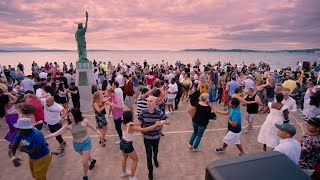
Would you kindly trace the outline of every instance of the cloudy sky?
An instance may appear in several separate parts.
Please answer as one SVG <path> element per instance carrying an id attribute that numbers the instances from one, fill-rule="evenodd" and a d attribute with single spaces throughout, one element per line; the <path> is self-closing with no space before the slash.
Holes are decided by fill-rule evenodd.
<path id="1" fill-rule="evenodd" d="M 110 1 L 100 0 L 79 0 L 75 1 L 65 0 L 0 0 L 0 49 L 17 48 L 33 49 L 35 48 L 76 50 L 76 44 L 74 36 L 77 26 L 73 21 L 85 19 L 85 11 L 89 12 L 89 21 L 87 35 L 87 49 L 134 50 L 178 50 L 190 48 L 216 48 L 225 49 L 238 48 L 271 50 L 276 49 L 320 48 L 320 0 L 195 0 L 147 0 L 143 1 L 129 0 Z"/>

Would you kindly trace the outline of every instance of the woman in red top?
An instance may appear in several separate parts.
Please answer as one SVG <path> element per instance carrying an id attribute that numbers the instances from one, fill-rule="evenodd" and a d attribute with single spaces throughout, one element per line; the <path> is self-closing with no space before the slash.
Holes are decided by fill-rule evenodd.
<path id="1" fill-rule="evenodd" d="M 42 105 L 39 98 L 32 94 L 27 94 L 24 96 L 25 102 L 27 105 L 31 105 L 34 107 L 35 111 L 31 112 L 33 115 L 33 117 L 29 117 L 32 121 L 33 119 L 35 123 L 35 127 L 39 130 L 41 130 L 43 126 L 44 116 L 43 106 Z M 23 105 L 20 107 L 22 111 L 24 111 L 28 112 L 30 110 L 26 110 L 28 109 L 32 110 L 29 108 L 30 106 Z M 28 113 L 22 113 L 25 114 L 30 114 Z"/>
<path id="2" fill-rule="evenodd" d="M 150 90 L 153 84 L 153 83 L 156 79 L 156 78 L 153 74 L 151 70 L 149 73 L 150 74 L 146 76 L 146 80 L 147 88 Z"/>

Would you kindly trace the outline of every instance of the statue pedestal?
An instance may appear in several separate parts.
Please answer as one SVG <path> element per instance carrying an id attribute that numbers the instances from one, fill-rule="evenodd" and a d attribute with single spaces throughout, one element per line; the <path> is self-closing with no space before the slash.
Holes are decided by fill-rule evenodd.
<path id="1" fill-rule="evenodd" d="M 76 63 L 76 82 L 75 82 L 79 89 L 80 96 L 80 100 L 81 108 L 80 108 L 82 112 L 87 112 L 92 110 L 91 102 L 92 100 L 92 96 L 91 91 L 92 85 L 96 84 L 96 83 L 94 79 L 93 69 L 93 65 L 91 61 L 82 61 Z"/>

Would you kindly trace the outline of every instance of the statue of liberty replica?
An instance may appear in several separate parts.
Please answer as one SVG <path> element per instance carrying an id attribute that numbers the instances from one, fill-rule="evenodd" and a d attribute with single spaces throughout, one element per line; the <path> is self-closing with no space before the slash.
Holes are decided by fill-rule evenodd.
<path id="1" fill-rule="evenodd" d="M 78 86 L 79 90 L 80 98 L 81 110 L 82 112 L 89 111 L 91 108 L 91 93 L 87 93 L 91 91 L 92 86 L 96 84 L 94 77 L 93 70 L 93 66 L 92 62 L 87 59 L 87 53 L 85 35 L 87 30 L 88 18 L 88 14 L 86 11 L 86 20 L 84 28 L 82 22 L 75 22 L 78 26 L 75 36 L 77 43 L 78 57 L 79 55 L 78 60 L 76 64 L 76 85 Z"/>
<path id="2" fill-rule="evenodd" d="M 88 61 L 87 57 L 86 42 L 85 38 L 85 34 L 87 30 L 88 20 L 88 12 L 86 12 L 86 18 L 85 27 L 83 27 L 83 23 L 81 22 L 77 22 L 78 26 L 78 28 L 75 34 L 75 36 L 77 43 L 78 52 L 79 58 L 79 62 Z"/>

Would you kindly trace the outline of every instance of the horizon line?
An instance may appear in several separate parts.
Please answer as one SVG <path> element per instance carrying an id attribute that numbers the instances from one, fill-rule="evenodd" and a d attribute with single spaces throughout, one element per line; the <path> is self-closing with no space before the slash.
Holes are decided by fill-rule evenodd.
<path id="1" fill-rule="evenodd" d="M 117 49 L 113 50 L 103 49 L 90 49 L 86 51 L 243 51 L 268 52 L 287 51 L 305 51 L 309 50 L 320 51 L 320 48 L 315 48 L 295 49 L 286 49 L 268 50 L 264 50 L 246 49 L 236 48 L 226 49 L 206 48 L 195 48 L 191 49 L 173 50 L 154 50 L 150 49 L 140 50 L 127 50 Z M 46 52 L 50 51 L 53 52 L 66 51 L 75 52 L 78 50 L 60 49 L 16 49 L 2 48 L 4 49 L 0 49 L 0 52 Z"/>

